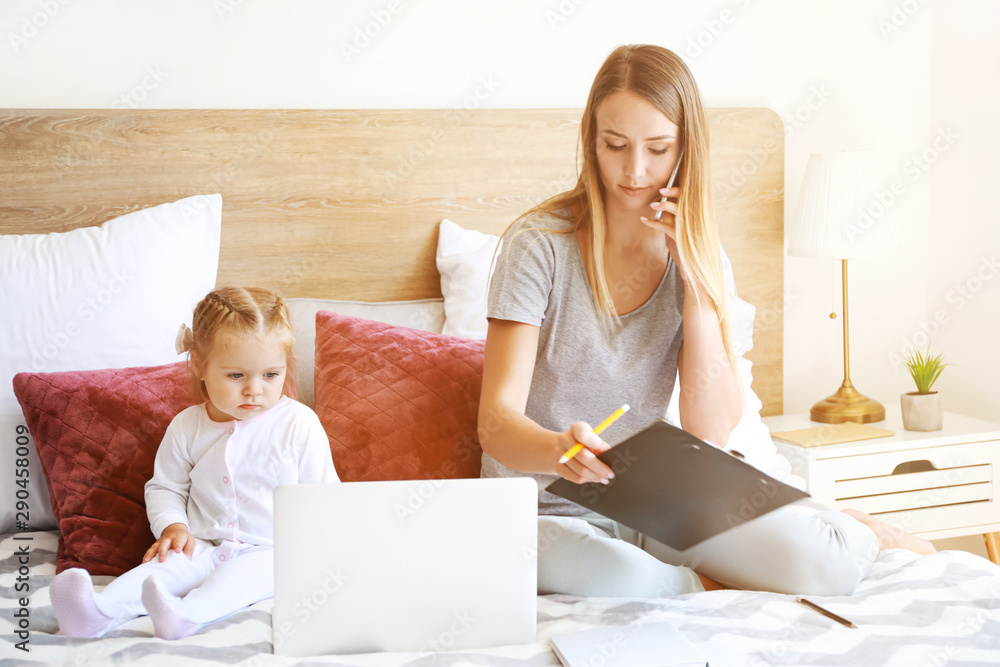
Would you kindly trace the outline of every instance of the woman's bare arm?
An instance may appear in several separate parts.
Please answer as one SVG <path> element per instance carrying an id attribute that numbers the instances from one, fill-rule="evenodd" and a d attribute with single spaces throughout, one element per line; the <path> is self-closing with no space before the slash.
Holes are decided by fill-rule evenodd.
<path id="1" fill-rule="evenodd" d="M 613 471 L 593 455 L 608 449 L 607 445 L 583 422 L 575 422 L 565 433 L 544 429 L 525 415 L 539 339 L 539 327 L 517 322 L 494 319 L 489 322 L 478 422 L 479 437 L 483 451 L 510 468 L 521 472 L 558 474 L 574 482 L 601 481 L 613 477 Z M 585 445 L 584 450 L 566 464 L 558 464 L 559 457 L 578 441 Z"/>
<path id="2" fill-rule="evenodd" d="M 683 341 L 678 358 L 678 371 L 680 380 L 679 412 L 683 428 L 703 440 L 723 448 L 728 442 L 730 434 L 742 417 L 742 397 L 737 378 L 727 356 L 717 315 L 707 297 L 702 295 L 700 300 L 696 300 L 692 287 L 686 283 L 683 319 Z"/>

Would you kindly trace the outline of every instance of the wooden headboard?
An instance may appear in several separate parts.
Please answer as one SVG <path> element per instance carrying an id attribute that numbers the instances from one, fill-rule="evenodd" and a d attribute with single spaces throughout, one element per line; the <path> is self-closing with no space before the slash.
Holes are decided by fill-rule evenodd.
<path id="1" fill-rule="evenodd" d="M 98 224 L 122 214 L 196 194 L 223 194 L 223 227 L 218 284 L 250 284 L 273 288 L 286 296 L 379 301 L 415 299 L 441 296 L 434 259 L 438 224 L 446 217 L 466 228 L 498 234 L 530 206 L 574 184 L 580 109 L 444 110 L 34 110 L 0 109 L 0 234 L 59 232 Z M 754 387 L 764 404 L 763 415 L 780 413 L 782 405 L 783 125 L 773 111 L 753 109 L 709 109 L 713 192 L 722 241 L 732 261 L 741 297 L 758 307 L 752 352 Z"/>

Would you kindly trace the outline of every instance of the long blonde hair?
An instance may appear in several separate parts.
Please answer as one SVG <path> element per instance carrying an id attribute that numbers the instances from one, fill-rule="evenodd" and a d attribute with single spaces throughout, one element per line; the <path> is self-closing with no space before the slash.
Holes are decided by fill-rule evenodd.
<path id="1" fill-rule="evenodd" d="M 286 360 L 285 380 L 282 393 L 293 399 L 296 395 L 294 380 L 294 339 L 287 306 L 283 298 L 268 289 L 250 287 L 220 287 L 207 294 L 197 305 L 193 315 L 192 327 L 184 332 L 182 347 L 190 352 L 189 371 L 195 396 L 202 403 L 209 399 L 202 379 L 204 368 L 220 334 L 232 334 L 257 337 L 280 346 L 284 352 Z"/>
<path id="2" fill-rule="evenodd" d="M 594 80 L 581 121 L 579 178 L 574 188 L 553 197 L 532 208 L 515 224 L 518 232 L 536 228 L 529 226 L 530 219 L 545 213 L 573 223 L 564 233 L 583 231 L 589 241 L 582 250 L 589 283 L 602 319 L 609 331 L 617 328 L 618 318 L 607 277 L 605 250 L 607 230 L 604 202 L 605 194 L 596 157 L 596 112 L 603 101 L 615 92 L 630 92 L 649 102 L 678 127 L 684 153 L 677 178 L 680 194 L 678 201 L 677 248 L 686 269 L 687 278 L 697 288 L 695 293 L 707 296 L 717 314 L 728 359 L 735 373 L 737 368 L 731 337 L 719 240 L 710 193 L 708 128 L 697 85 L 690 71 L 679 56 L 665 48 L 653 45 L 630 45 L 616 48 L 604 62 Z"/>

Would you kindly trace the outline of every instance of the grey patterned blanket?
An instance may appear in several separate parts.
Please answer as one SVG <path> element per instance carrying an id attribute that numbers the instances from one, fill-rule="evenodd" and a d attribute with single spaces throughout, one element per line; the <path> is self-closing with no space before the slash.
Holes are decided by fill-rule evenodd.
<path id="1" fill-rule="evenodd" d="M 555 595 L 539 597 L 536 643 L 470 652 L 406 653 L 329 656 L 303 661 L 273 656 L 270 599 L 207 627 L 185 641 L 167 642 L 153 638 L 151 625 L 146 617 L 121 625 L 100 641 L 71 639 L 54 634 L 57 628 L 50 604 L 48 586 L 55 572 L 56 532 L 34 532 L 29 543 L 9 535 L 1 536 L 0 665 L 73 665 L 77 667 L 104 665 L 290 665 L 294 664 L 422 667 L 492 665 L 500 667 L 559 665 L 548 640 L 557 634 L 598 627 L 669 621 L 711 657 L 713 667 L 755 667 L 767 665 L 817 665 L 899 667 L 962 667 L 1000 665 L 1000 567 L 966 552 L 950 551 L 922 557 L 899 549 L 883 552 L 856 593 L 848 597 L 818 597 L 813 600 L 857 624 L 857 629 L 849 629 L 796 602 L 794 596 L 746 591 L 717 591 L 660 599 L 582 598 Z M 19 547 L 30 543 L 27 566 L 18 555 Z"/>

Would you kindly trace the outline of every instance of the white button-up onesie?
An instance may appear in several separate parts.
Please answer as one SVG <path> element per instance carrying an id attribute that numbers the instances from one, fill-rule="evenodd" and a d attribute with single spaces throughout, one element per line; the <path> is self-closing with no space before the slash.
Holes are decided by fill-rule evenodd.
<path id="1" fill-rule="evenodd" d="M 152 533 L 157 537 L 172 523 L 184 523 L 197 541 L 193 558 L 171 552 L 162 564 L 157 559 L 137 566 L 112 582 L 95 600 L 106 616 L 132 616 L 145 614 L 141 599 L 142 582 L 151 575 L 174 596 L 183 597 L 183 614 L 192 621 L 207 623 L 273 595 L 273 490 L 281 484 L 338 482 L 327 437 L 316 414 L 305 405 L 283 396 L 275 406 L 254 418 L 221 423 L 210 420 L 204 405 L 192 406 L 177 415 L 167 429 L 155 459 L 153 476 L 145 485 L 145 500 Z"/>

